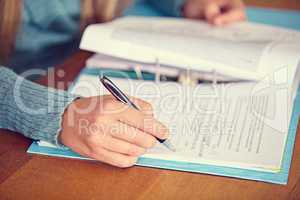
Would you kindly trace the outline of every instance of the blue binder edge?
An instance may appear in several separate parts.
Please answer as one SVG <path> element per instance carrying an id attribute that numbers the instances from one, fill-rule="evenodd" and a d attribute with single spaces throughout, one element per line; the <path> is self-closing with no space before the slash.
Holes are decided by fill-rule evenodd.
<path id="1" fill-rule="evenodd" d="M 294 102 L 294 108 L 289 128 L 288 136 L 283 158 L 281 170 L 276 173 L 242 169 L 229 167 L 224 167 L 211 165 L 190 163 L 186 162 L 166 161 L 157 159 L 143 158 L 139 158 L 136 165 L 157 168 L 191 172 L 201 173 L 231 177 L 260 181 L 279 184 L 287 184 L 288 180 L 289 171 L 291 163 L 294 145 L 296 136 L 298 120 L 300 113 L 300 88 L 299 86 L 297 96 Z M 254 8 L 247 8 L 247 14 L 250 21 L 258 22 L 273 25 L 281 26 L 300 30 L 300 21 L 295 19 L 300 19 L 300 12 L 294 11 L 285 11 L 268 9 Z M 32 153 L 52 156 L 90 160 L 89 158 L 85 158 L 70 150 L 65 150 L 53 148 L 39 146 L 37 142 L 33 142 L 27 152 Z M 150 6 L 142 2 L 137 2 L 137 4 L 126 11 L 125 15 L 161 16 L 162 14 Z M 99 74 L 99 72 L 88 69 L 84 69 L 79 76 L 83 74 Z"/>

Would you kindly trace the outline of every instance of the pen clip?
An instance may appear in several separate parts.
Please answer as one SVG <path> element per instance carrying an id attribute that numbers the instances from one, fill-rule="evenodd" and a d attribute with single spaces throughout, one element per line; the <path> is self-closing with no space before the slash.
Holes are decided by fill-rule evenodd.
<path id="1" fill-rule="evenodd" d="M 115 98 L 121 102 L 134 108 L 138 110 L 140 109 L 133 103 L 131 101 L 128 96 L 124 94 L 112 81 L 105 76 L 99 76 L 100 81 L 104 86 Z"/>

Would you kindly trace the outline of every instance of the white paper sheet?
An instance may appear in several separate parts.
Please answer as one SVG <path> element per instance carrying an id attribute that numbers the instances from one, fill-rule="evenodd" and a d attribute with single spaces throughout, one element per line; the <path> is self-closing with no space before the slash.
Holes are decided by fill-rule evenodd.
<path id="1" fill-rule="evenodd" d="M 171 152 L 159 143 L 154 149 L 149 150 L 144 157 L 160 159 L 212 164 L 268 171 L 278 171 L 281 166 L 281 161 L 284 150 L 290 116 L 290 109 L 292 105 L 289 96 L 291 89 L 290 87 L 278 87 L 271 82 L 251 83 L 245 83 L 211 86 L 213 85 L 202 85 L 195 87 L 185 87 L 175 83 L 162 83 L 158 84 L 148 81 L 137 81 L 121 79 L 113 79 L 116 84 L 124 91 L 133 96 L 139 97 L 152 103 L 155 111 L 155 116 L 170 128 L 171 133 L 170 140 L 172 144 L 176 146 L 176 153 Z M 100 84 L 97 76 L 82 75 L 73 89 L 74 93 L 84 96 L 93 96 L 108 93 Z"/>

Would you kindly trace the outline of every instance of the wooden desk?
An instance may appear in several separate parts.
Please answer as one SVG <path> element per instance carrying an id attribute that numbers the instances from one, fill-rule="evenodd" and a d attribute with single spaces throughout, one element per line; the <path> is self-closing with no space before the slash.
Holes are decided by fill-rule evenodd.
<path id="1" fill-rule="evenodd" d="M 244 0 L 245 3 L 249 6 L 256 6 L 269 8 L 282 9 L 300 10 L 300 0 Z"/>
<path id="2" fill-rule="evenodd" d="M 297 135 L 289 179 L 288 185 L 284 186 L 260 182 L 243 180 L 210 175 L 198 174 L 167 170 L 163 170 L 140 167 L 134 167 L 127 169 L 121 169 L 95 162 L 66 159 L 43 156 L 31 155 L 25 153 L 32 141 L 18 134 L 11 133 L 4 130 L 0 130 L 0 199 L 51 199 L 84 199 L 131 199 L 151 199 L 155 200 L 160 199 L 253 199 L 273 199 L 300 200 L 300 137 L 299 133 L 300 127 L 298 126 Z M 58 82 L 64 82 L 66 86 L 74 79 L 84 65 L 85 60 L 92 54 L 85 52 L 78 52 L 63 64 L 57 67 L 55 72 L 50 75 L 54 77 L 55 83 L 49 86 L 56 87 Z M 62 68 L 68 73 L 63 77 L 56 76 L 56 72 Z M 39 84 L 48 85 L 46 77 L 39 81 Z M 66 89 L 66 87 L 62 87 L 59 89 Z"/>
<path id="3" fill-rule="evenodd" d="M 292 199 L 300 199 L 300 137 L 299 132 L 300 128 L 298 126 L 298 133 L 294 153 L 289 182 L 287 186 L 278 185 L 216 176 L 147 168 L 143 167 L 134 167 L 127 169 L 120 169 L 100 163 L 26 154 L 26 150 L 29 146 L 31 141 L 17 134 L 10 134 L 6 131 L 1 130 L 0 137 L 0 199 L 24 199 L 24 197 L 31 199 L 100 199 L 202 199 Z M 61 78 L 55 76 L 55 83 L 61 82 L 70 83 L 76 76 L 84 65 L 84 61 L 92 54 L 80 51 L 62 65 L 57 67 L 55 74 L 58 70 L 63 69 L 67 72 L 65 77 Z M 47 79 L 43 78 L 38 82 L 47 86 Z M 57 85 L 51 85 L 53 88 Z"/>

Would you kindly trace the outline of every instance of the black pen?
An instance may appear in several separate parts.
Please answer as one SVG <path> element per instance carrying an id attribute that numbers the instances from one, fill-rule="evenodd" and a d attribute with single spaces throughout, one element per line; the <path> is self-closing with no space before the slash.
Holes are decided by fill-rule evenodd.
<path id="1" fill-rule="evenodd" d="M 124 94 L 111 80 L 105 76 L 99 76 L 100 80 L 100 81 L 104 86 L 115 98 L 121 102 L 130 106 L 136 109 L 137 110 L 141 110 L 127 97 L 128 96 Z M 176 150 L 170 142 L 165 139 L 161 139 L 156 137 L 156 138 L 159 142 L 163 144 L 169 149 L 175 152 Z"/>

